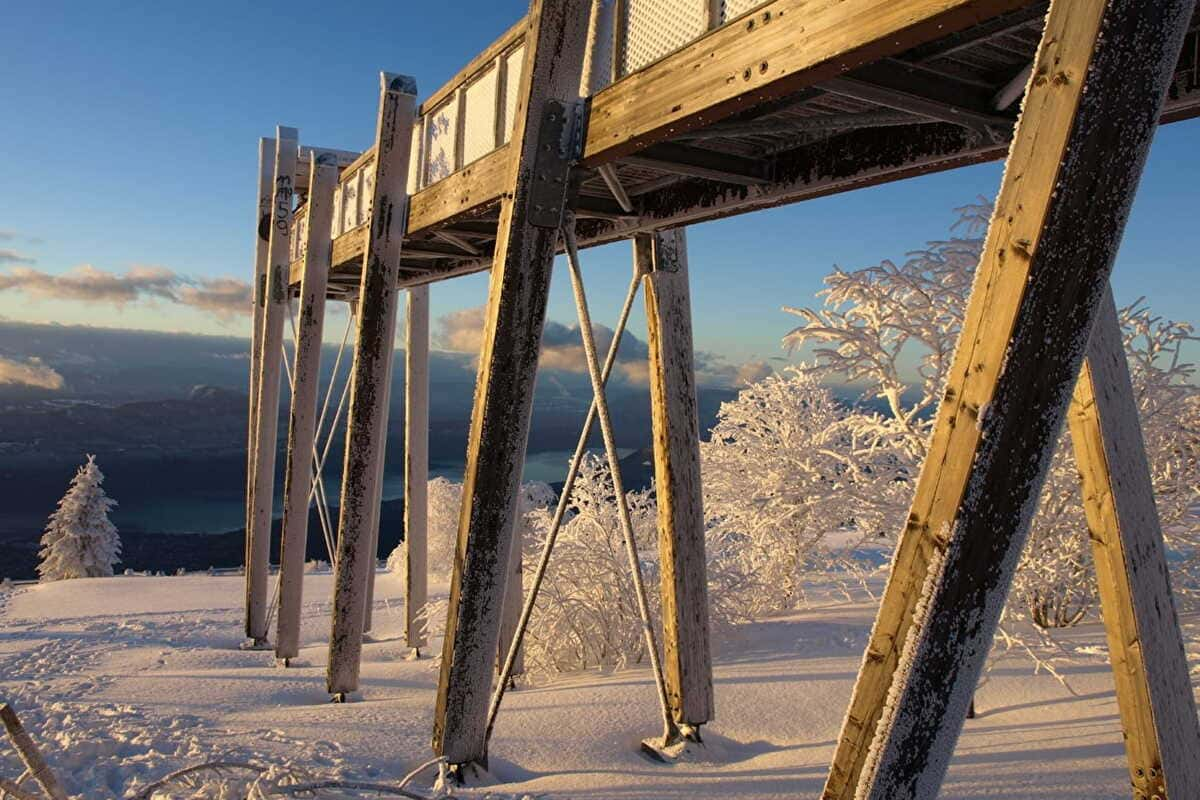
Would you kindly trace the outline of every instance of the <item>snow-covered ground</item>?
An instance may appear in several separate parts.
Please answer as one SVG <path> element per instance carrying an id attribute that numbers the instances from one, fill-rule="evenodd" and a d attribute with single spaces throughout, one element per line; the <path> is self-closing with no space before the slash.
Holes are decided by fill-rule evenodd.
<path id="1" fill-rule="evenodd" d="M 346 705 L 330 705 L 323 686 L 331 578 L 326 574 L 307 575 L 302 656 L 295 668 L 277 669 L 269 652 L 240 651 L 243 580 L 235 576 L 128 577 L 76 580 L 0 591 L 0 698 L 12 704 L 72 794 L 88 798 L 120 797 L 175 768 L 216 759 L 269 761 L 345 778 L 393 782 L 428 757 L 436 679 L 436 659 L 404 660 L 397 578 L 380 574 L 374 640 L 365 648 L 362 698 Z M 647 670 L 584 674 L 508 694 L 492 746 L 492 772 L 505 783 L 491 791 L 548 798 L 789 798 L 818 796 L 874 611 L 865 603 L 827 606 L 743 627 L 720 646 L 716 668 L 717 721 L 708 728 L 706 755 L 670 766 L 653 764 L 635 753 L 638 739 L 656 733 L 656 700 Z M 978 693 L 979 718 L 967 722 L 942 796 L 949 798 L 1129 797 L 1112 680 L 1102 654 L 1066 670 L 1075 696 L 1048 675 L 1031 676 L 1028 662 L 1011 659 L 998 665 Z M 0 745 L 0 777 L 14 778 L 21 771 L 6 741 Z M 1103 631 L 1091 624 L 1072 634 L 1102 646 Z"/>

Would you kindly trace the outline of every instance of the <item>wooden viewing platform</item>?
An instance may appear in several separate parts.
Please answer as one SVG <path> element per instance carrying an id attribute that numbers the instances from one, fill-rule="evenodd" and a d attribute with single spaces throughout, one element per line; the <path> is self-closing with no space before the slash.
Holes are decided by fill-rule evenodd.
<path id="1" fill-rule="evenodd" d="M 701 729 L 715 719 L 686 225 L 1003 157 L 1006 164 L 929 443 L 822 795 L 823 800 L 936 798 L 994 637 L 1054 449 L 1069 415 L 1134 798 L 1200 798 L 1200 732 L 1138 414 L 1108 278 L 1157 126 L 1200 115 L 1200 18 L 1192 0 L 534 0 L 529 13 L 421 105 L 413 78 L 382 73 L 373 148 L 361 154 L 301 147 L 292 127 L 260 141 L 247 496 L 246 636 L 252 646 L 268 646 L 270 533 L 281 377 L 286 370 L 291 390 L 275 654 L 284 665 L 297 654 L 308 505 L 315 496 L 336 574 L 326 689 L 339 702 L 358 693 L 364 632 L 369 629 L 400 290 L 405 292 L 405 640 L 415 656 L 427 645 L 417 615 L 427 604 L 426 515 L 430 282 L 490 269 L 431 744 L 459 779 L 486 765 L 492 730 L 553 545 L 553 528 L 527 588 L 514 527 L 555 255 L 564 246 L 594 398 L 554 517 L 561 522 L 593 420 L 602 433 L 664 731 L 643 745 L 659 757 L 702 742 Z M 637 291 L 644 291 L 657 506 L 661 637 L 651 617 L 603 385 Z M 577 247 L 630 239 L 634 270 L 608 358 L 600 366 Z M 346 299 L 356 335 L 348 382 L 327 429 L 333 382 L 318 403 L 325 299 Z M 345 447 L 336 534 L 321 485 L 321 470 L 347 396 Z M 284 358 L 285 322 L 300 297 L 293 358 Z"/>
<path id="2" fill-rule="evenodd" d="M 577 212 L 580 243 L 585 246 L 627 239 L 638 233 L 709 220 L 1005 157 L 1048 4 L 1023 0 L 847 0 L 842 3 L 725 1 L 714 19 L 705 0 L 677 0 L 670 4 L 680 17 L 650 21 L 647 1 L 607 4 L 608 17 L 594 18 L 589 34 L 589 113 Z M 508 145 L 528 21 L 520 20 L 419 106 L 408 183 L 411 199 L 401 268 L 404 287 L 489 269 L 510 152 Z M 357 287 L 367 233 L 370 187 L 361 185 L 375 156 L 372 148 L 351 161 L 343 157 L 335 201 L 331 296 Z M 1200 116 L 1200 16 L 1194 15 L 1162 119 L 1166 123 Z M 292 283 L 300 282 L 302 234 L 292 236 Z M 307 207 L 301 202 L 293 223 L 302 231 Z M 302 170 L 296 183 L 302 198 L 307 183 Z"/>

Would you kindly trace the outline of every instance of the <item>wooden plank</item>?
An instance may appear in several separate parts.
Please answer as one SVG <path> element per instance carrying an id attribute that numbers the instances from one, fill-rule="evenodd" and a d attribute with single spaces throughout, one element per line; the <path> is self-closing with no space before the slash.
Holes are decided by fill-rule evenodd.
<path id="1" fill-rule="evenodd" d="M 24 729 L 12 707 L 6 703 L 0 703 L 0 719 L 17 754 L 29 773 L 51 800 L 67 800 L 67 795 L 32 739 Z"/>
<path id="2" fill-rule="evenodd" d="M 308 203 L 308 224 L 303 258 L 304 273 L 300 289 L 300 305 L 294 363 L 285 476 L 280 559 L 280 585 L 275 648 L 276 659 L 291 659 L 298 655 L 309 509 L 313 476 L 321 356 L 329 266 L 334 189 L 337 181 L 337 166 L 332 157 L 323 163 L 312 153 L 309 173 L 312 177 Z"/>
<path id="3" fill-rule="evenodd" d="M 772 183 L 753 186 L 741 186 L 697 180 L 681 180 L 664 190 L 638 195 L 638 217 L 603 221 L 582 219 L 576 227 L 582 240 L 589 246 L 621 240 L 639 233 L 722 218 L 786 204 L 999 158 L 1007 151 L 1007 144 L 990 142 L 964 128 L 941 123 L 885 128 L 872 128 L 840 134 L 777 156 L 774 160 Z"/>
<path id="4" fill-rule="evenodd" d="M 769 162 L 710 151 L 678 144 L 668 143 L 652 146 L 622 159 L 627 163 L 650 167 L 682 175 L 742 185 L 764 184 L 769 182 L 766 168 Z"/>
<path id="5" fill-rule="evenodd" d="M 259 142 L 259 158 L 258 205 L 255 220 L 255 254 L 252 279 L 251 355 L 249 369 L 249 398 L 248 421 L 245 524 L 245 531 L 250 529 L 254 505 L 252 500 L 257 460 L 256 448 L 257 438 L 257 406 L 262 350 L 262 324 L 266 293 L 266 282 L 273 187 L 275 140 L 263 137 Z M 249 537 L 247 536 L 244 551 L 244 565 L 249 563 Z"/>
<path id="6" fill-rule="evenodd" d="M 272 216 L 269 231 L 268 262 L 262 324 L 257 403 L 254 482 L 251 498 L 252 507 L 246 535 L 246 635 L 255 646 L 264 644 L 267 638 L 268 590 L 270 543 L 274 493 L 284 320 L 287 314 L 291 224 L 298 133 L 294 128 L 279 127 L 277 131 L 273 176 Z"/>
<path id="7" fill-rule="evenodd" d="M 360 306 L 351 380 L 350 399 L 340 503 L 339 532 L 327 685 L 328 692 L 340 697 L 358 688 L 368 573 L 373 567 L 371 521 L 386 436 L 386 401 L 397 314 L 397 288 L 407 196 L 406 186 L 412 140 L 411 131 L 416 108 L 416 83 L 411 77 L 382 73 L 376 132 L 376 158 L 369 242 L 364 254 L 359 289 Z"/>
<path id="8" fill-rule="evenodd" d="M 502 188 L 510 170 L 510 146 L 505 145 L 473 162 L 461 170 L 423 189 L 412 197 L 407 231 L 411 234 L 420 232 L 437 224 L 484 208 L 496 202 L 506 190 Z"/>
<path id="9" fill-rule="evenodd" d="M 714 711 L 709 625 L 699 437 L 686 240 L 683 228 L 638 236 L 634 241 L 634 259 L 642 268 L 647 322 L 655 473 L 657 491 L 664 662 L 668 697 L 675 722 L 696 727 L 713 719 Z"/>
<path id="10" fill-rule="evenodd" d="M 821 88 L 837 94 L 938 120 L 982 130 L 990 128 L 1008 130 L 1016 119 L 999 113 L 991 105 L 991 93 L 944 77 L 934 78 L 896 60 L 888 59 L 859 69 L 846 76 L 835 78 L 821 84 Z"/>
<path id="11" fill-rule="evenodd" d="M 1200 798 L 1200 728 L 1174 601 L 1162 534 L 1116 309 L 1110 292 L 1105 298 L 1088 344 L 1087 358 L 1075 389 L 1068 419 L 1081 482 L 1130 775 L 1135 798 Z"/>
<path id="12" fill-rule="evenodd" d="M 736 22 L 713 31 L 679 51 L 601 91 L 592 98 L 584 163 L 591 167 L 686 131 L 704 126 L 765 101 L 791 94 L 860 66 L 1027 4 L 1029 0 L 858 0 L 810 2 L 806 0 L 775 0 Z"/>
<path id="13" fill-rule="evenodd" d="M 429 337 L 429 290 L 427 285 L 408 289 L 406 324 L 405 436 L 404 541 L 406 570 L 404 583 L 405 637 L 407 646 L 416 650 L 427 645 L 421 615 L 428 600 L 428 543 Z"/>
<path id="14" fill-rule="evenodd" d="M 838 744 L 824 797 L 876 799 L 936 797 L 989 649 L 1101 300 L 1192 8 L 1192 0 L 1146 4 L 1097 0 L 1053 0 L 1028 94 L 1014 140 L 930 446 Z"/>
<path id="15" fill-rule="evenodd" d="M 540 144 L 540 131 L 550 100 L 570 102 L 577 99 L 586 39 L 587 0 L 533 0 L 516 113 L 506 166 L 508 195 L 501 203 L 498 231 L 464 477 L 463 498 L 434 722 L 433 747 L 453 765 L 486 764 L 486 718 L 515 511 L 529 427 L 533 391 L 558 229 L 533 225 L 533 163 Z"/>

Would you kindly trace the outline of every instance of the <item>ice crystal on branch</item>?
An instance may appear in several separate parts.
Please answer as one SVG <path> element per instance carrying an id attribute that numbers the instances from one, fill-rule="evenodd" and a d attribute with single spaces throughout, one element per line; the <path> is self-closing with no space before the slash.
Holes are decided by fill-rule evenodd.
<path id="1" fill-rule="evenodd" d="M 757 413 L 765 418 L 790 414 L 793 429 L 806 427 L 795 415 L 807 416 L 814 424 L 845 427 L 852 418 L 868 429 L 890 432 L 890 455 L 913 472 L 861 472 L 852 497 L 880 495 L 902 482 L 907 496 L 901 506 L 879 506 L 881 528 L 893 534 L 902 528 L 917 469 L 924 459 L 936 412 L 958 340 L 991 208 L 982 203 L 958 209 L 961 237 L 932 242 L 899 265 L 889 261 L 854 271 L 835 269 L 826 279 L 822 308 L 784 308 L 803 321 L 782 340 L 789 350 L 809 346 L 815 363 L 801 368 L 815 381 L 863 386 L 864 397 L 882 399 L 886 412 L 873 422 L 855 410 L 834 421 L 820 405 L 769 397 L 770 388 L 762 383 L 755 391 L 766 396 Z M 1184 342 L 1194 339 L 1192 326 L 1155 317 L 1140 299 L 1119 312 L 1159 513 L 1170 551 L 1175 587 L 1187 603 L 1195 600 L 1200 581 L 1200 407 L 1194 367 L 1183 360 Z M 1095 580 L 1079 482 L 1068 435 L 1065 429 L 1053 459 L 1014 584 L 1001 635 L 1004 641 L 1034 654 L 1052 629 L 1074 625 L 1095 609 Z M 820 436 L 808 443 L 778 441 L 742 455 L 728 453 L 721 471 L 763 468 L 766 483 L 774 481 L 773 464 L 790 460 L 786 484 L 790 492 L 821 483 L 808 469 L 824 475 L 829 487 L 842 491 L 839 473 L 819 461 L 830 453 Z M 811 508 L 825 518 L 807 536 L 811 541 L 845 524 L 845 512 L 812 490 Z M 798 398 L 812 394 L 812 385 L 795 384 Z M 785 519 L 794 524 L 809 512 L 798 508 Z M 1033 639 L 1014 632 L 1034 625 Z M 721 482 L 715 470 L 707 470 L 705 480 Z M 764 504 L 764 524 L 777 516 Z M 791 454 L 799 445 L 806 453 L 800 460 Z M 734 509 L 733 491 L 723 507 Z M 872 475 L 878 475 L 874 492 L 869 485 Z M 753 409 L 745 403 L 740 415 Z M 747 520 L 740 526 L 755 530 Z"/>

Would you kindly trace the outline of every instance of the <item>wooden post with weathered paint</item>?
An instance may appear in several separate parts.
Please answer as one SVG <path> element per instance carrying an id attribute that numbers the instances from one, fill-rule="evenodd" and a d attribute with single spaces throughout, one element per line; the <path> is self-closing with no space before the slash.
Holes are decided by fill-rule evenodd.
<path id="1" fill-rule="evenodd" d="M 350 402 L 342 480 L 327 688 L 337 699 L 358 688 L 368 572 L 374 568 L 371 523 L 385 445 L 387 385 L 395 335 L 399 270 L 408 198 L 406 186 L 416 104 L 416 83 L 408 76 L 381 74 L 381 94 L 377 121 L 375 175 L 368 242 L 365 250 L 359 290 L 358 331 L 351 374 Z"/>
<path id="2" fill-rule="evenodd" d="M 254 646 L 263 646 L 267 640 L 269 564 L 275 476 L 284 321 L 287 316 L 290 269 L 290 241 L 297 154 L 297 130 L 280 126 L 277 130 L 265 300 L 263 309 L 256 421 L 254 481 L 246 548 L 246 635 Z"/>
<path id="3" fill-rule="evenodd" d="M 464 477 L 463 497 L 434 722 L 433 749 L 451 764 L 486 763 L 485 729 L 517 501 L 527 442 L 533 394 L 553 262 L 563 211 L 570 154 L 562 151 L 571 106 L 578 98 L 587 30 L 587 0 L 532 0 L 510 152 L 508 183 L 512 193 L 502 199 Z"/>
<path id="4" fill-rule="evenodd" d="M 691 310 L 685 233 L 683 228 L 636 236 L 633 255 L 643 277 L 647 323 L 660 561 L 664 662 L 668 698 L 674 719 L 679 724 L 696 727 L 713 719 L 713 702 L 702 491 L 700 465 L 698 411 L 694 370 Z"/>
<path id="5" fill-rule="evenodd" d="M 379 424 L 382 439 L 380 456 L 377 462 L 377 471 L 369 510 L 370 516 L 369 526 L 371 543 L 368 549 L 370 556 L 369 568 L 365 572 L 365 595 L 363 625 L 363 631 L 372 630 L 375 587 L 378 568 L 378 551 L 380 530 L 382 497 L 386 456 L 386 444 L 390 413 L 395 354 L 395 338 L 393 334 L 386 356 L 386 368 L 382 383 L 383 391 L 381 402 L 382 412 Z"/>
<path id="6" fill-rule="evenodd" d="M 1076 386 L 1068 419 L 1081 482 L 1130 775 L 1135 798 L 1200 798 L 1200 731 L 1185 651 L 1174 603 L 1164 543 L 1116 308 L 1110 293 L 1103 302 L 1089 341 L 1086 361 Z"/>
<path id="7" fill-rule="evenodd" d="M 326 293 L 331 262 L 333 202 L 338 173 L 335 161 L 315 154 L 310 155 L 310 181 L 307 205 L 307 223 L 300 290 L 300 307 L 294 364 L 286 466 L 284 478 L 284 500 L 280 560 L 280 584 L 275 657 L 286 660 L 298 656 L 309 507 L 312 484 L 320 373 L 320 359 L 323 340 Z"/>
<path id="8" fill-rule="evenodd" d="M 258 204 L 255 233 L 255 255 L 251 289 L 252 294 L 251 343 L 248 390 L 249 394 L 245 520 L 245 530 L 250 531 L 253 512 L 253 490 L 256 470 L 257 408 L 261 362 L 262 326 L 266 295 L 266 283 L 273 188 L 275 139 L 262 137 L 259 141 L 259 165 Z M 244 564 L 249 564 L 249 538 L 247 535 L 244 550 Z"/>
<path id="9" fill-rule="evenodd" d="M 429 417 L 429 286 L 419 286 L 408 289 L 405 346 L 405 425 L 404 546 L 406 570 L 404 580 L 405 638 L 407 646 L 419 655 L 419 649 L 426 645 L 422 613 L 428 601 L 428 483 Z"/>
<path id="10" fill-rule="evenodd" d="M 993 638 L 1102 299 L 1193 6 L 1192 0 L 1145 3 L 1098 0 L 1053 0 L 979 265 L 933 437 L 838 744 L 824 798 L 932 798 L 937 795 Z"/>

